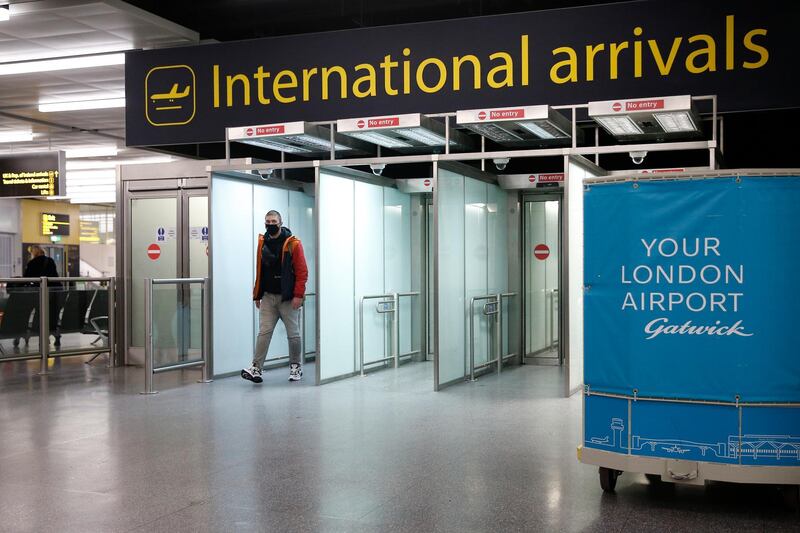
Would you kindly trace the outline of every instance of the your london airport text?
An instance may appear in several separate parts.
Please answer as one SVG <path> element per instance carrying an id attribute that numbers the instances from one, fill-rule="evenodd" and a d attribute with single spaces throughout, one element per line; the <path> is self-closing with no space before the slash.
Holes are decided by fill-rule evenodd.
<path id="1" fill-rule="evenodd" d="M 383 58 L 349 67 L 338 65 L 316 66 L 272 72 L 263 65 L 254 66 L 250 72 L 226 72 L 223 65 L 212 65 L 213 92 L 213 108 L 295 103 L 301 101 L 375 97 L 379 95 L 393 96 L 415 92 L 434 93 L 466 89 L 499 88 L 531 85 L 539 81 L 531 78 L 531 51 L 535 44 L 535 35 L 519 35 L 517 49 L 499 50 L 484 56 L 469 54 L 444 58 L 433 57 L 417 58 L 410 47 L 403 48 L 399 57 L 387 53 Z M 648 38 L 644 28 L 637 26 L 632 29 L 632 36 L 615 42 L 588 44 L 580 46 L 559 46 L 551 50 L 548 76 L 550 83 L 561 84 L 643 77 L 645 70 L 664 77 L 681 70 L 695 75 L 740 69 L 759 69 L 769 61 L 767 28 L 737 29 L 734 14 L 725 18 L 724 36 L 700 33 L 663 40 Z"/>
<path id="2" fill-rule="evenodd" d="M 740 302 L 744 295 L 740 288 L 744 285 L 745 269 L 743 264 L 717 264 L 710 262 L 722 257 L 721 250 L 722 244 L 720 238 L 707 236 L 691 238 L 662 238 L 640 239 L 641 249 L 648 264 L 622 265 L 620 269 L 620 281 L 623 286 L 639 286 L 650 289 L 667 286 L 669 290 L 627 290 L 621 306 L 622 311 L 670 313 L 677 311 L 688 311 L 692 313 L 715 313 L 734 314 L 739 312 Z M 746 330 L 741 319 L 727 324 L 718 319 L 711 324 L 696 324 L 690 319 L 677 324 L 671 323 L 669 317 L 659 316 L 643 326 L 647 341 L 662 335 L 703 335 L 748 337 L 754 335 Z M 687 263 L 674 264 L 675 259 L 702 258 L 701 264 L 696 264 L 697 260 Z M 682 286 L 693 285 L 691 292 L 674 289 Z M 652 264 L 652 258 L 664 261 L 668 264 Z M 725 286 L 719 291 L 718 286 Z"/>

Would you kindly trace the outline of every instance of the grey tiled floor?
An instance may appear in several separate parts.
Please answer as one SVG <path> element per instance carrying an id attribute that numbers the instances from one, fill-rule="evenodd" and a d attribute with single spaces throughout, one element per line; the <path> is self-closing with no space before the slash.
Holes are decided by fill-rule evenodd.
<path id="1" fill-rule="evenodd" d="M 60 532 L 303 531 L 338 532 L 637 531 L 800 531 L 800 517 L 783 505 L 775 488 L 718 484 L 701 487 L 650 486 L 641 475 L 622 475 L 615 495 L 602 495 L 594 468 L 577 463 L 574 449 L 579 440 L 580 398 L 558 399 L 560 368 L 526 365 L 433 394 L 431 363 L 418 363 L 320 387 L 286 382 L 286 369 L 271 371 L 262 387 L 232 377 L 207 385 L 196 384 L 197 371 L 156 376 L 158 396 L 140 396 L 142 370 L 84 366 L 77 358 L 61 360 L 50 376 L 36 377 L 37 364 L 7 363 L 0 366 L 0 531 Z"/>

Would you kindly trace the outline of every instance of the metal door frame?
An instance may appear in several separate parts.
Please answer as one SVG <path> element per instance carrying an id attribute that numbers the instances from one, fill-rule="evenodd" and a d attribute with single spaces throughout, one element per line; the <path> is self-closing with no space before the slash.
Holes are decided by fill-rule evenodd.
<path id="1" fill-rule="evenodd" d="M 424 295 L 422 299 L 424 307 L 424 325 L 422 329 L 424 336 L 422 340 L 424 347 L 423 361 L 434 361 L 434 341 L 433 334 L 436 317 L 434 313 L 433 299 L 433 278 L 435 274 L 433 270 L 433 257 L 435 253 L 432 236 L 434 228 L 433 223 L 433 195 L 425 193 L 421 199 L 423 216 L 422 233 L 422 250 L 425 259 L 423 263 L 424 272 L 421 277 L 421 283 Z"/>
<path id="2" fill-rule="evenodd" d="M 558 329 L 559 338 L 558 351 L 558 366 L 563 368 L 565 364 L 565 355 L 563 339 L 564 335 L 564 307 L 562 303 L 564 276 L 563 263 L 561 259 L 563 255 L 563 242 L 562 233 L 564 217 L 563 218 L 564 199 L 563 188 L 556 191 L 551 190 L 539 192 L 527 191 L 521 192 L 521 208 L 523 212 L 520 218 L 520 257 L 522 262 L 521 275 L 522 298 L 520 303 L 521 307 L 522 331 L 521 362 L 525 365 L 527 359 L 535 360 L 534 356 L 530 358 L 527 353 L 527 324 L 528 320 L 527 311 L 527 301 L 528 289 L 526 281 L 526 225 L 528 217 L 527 203 L 554 201 L 558 201 L 559 212 L 558 217 L 558 245 L 559 249 L 558 272 L 558 285 L 559 295 L 558 318 L 559 322 Z"/>

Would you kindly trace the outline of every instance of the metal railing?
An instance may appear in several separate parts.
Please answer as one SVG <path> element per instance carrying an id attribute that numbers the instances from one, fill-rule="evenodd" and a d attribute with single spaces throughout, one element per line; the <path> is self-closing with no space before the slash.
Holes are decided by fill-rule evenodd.
<path id="1" fill-rule="evenodd" d="M 399 306 L 400 298 L 405 297 L 416 297 L 421 294 L 418 292 L 407 292 L 403 293 L 391 293 L 379 295 L 370 295 L 362 296 L 359 303 L 359 360 L 360 374 L 362 377 L 366 375 L 366 365 L 381 363 L 392 360 L 394 363 L 394 368 L 399 368 L 399 363 L 401 358 L 410 357 L 419 353 L 419 350 L 413 350 L 409 352 L 401 354 L 400 351 L 399 328 Z M 383 300 L 376 305 L 376 312 L 383 314 L 390 314 L 392 318 L 391 331 L 390 356 L 365 362 L 364 349 L 364 302 L 368 300 L 377 300 Z"/>
<path id="2" fill-rule="evenodd" d="M 498 373 L 502 372 L 502 363 L 518 354 L 514 353 L 503 355 L 503 300 L 512 297 L 516 297 L 517 293 L 500 293 L 471 297 L 469 311 L 469 381 L 475 381 L 475 371 L 496 364 Z M 475 365 L 475 335 L 474 330 L 475 302 L 485 301 L 483 308 L 482 315 L 495 317 L 493 324 L 493 333 L 494 357 L 478 365 Z"/>
<path id="3" fill-rule="evenodd" d="M 305 301 L 300 309 L 301 313 L 301 355 L 303 363 L 306 363 L 308 360 L 308 356 L 312 354 L 316 355 L 316 348 L 311 351 L 306 351 L 306 303 Z M 305 296 L 306 300 L 310 297 L 316 297 L 316 293 L 306 293 Z"/>
<path id="4" fill-rule="evenodd" d="M 10 303 L 13 294 L 26 293 L 30 294 L 34 287 L 38 288 L 38 309 L 34 306 L 23 310 L 29 316 L 25 319 L 30 327 L 11 333 L 3 332 L 4 328 L 0 327 L 0 335 L 8 335 L 17 342 L 23 337 L 27 340 L 33 331 L 32 320 L 38 310 L 39 321 L 38 327 L 39 343 L 39 352 L 6 357 L 0 346 L 0 362 L 31 360 L 41 359 L 39 375 L 47 375 L 49 358 L 85 355 L 94 355 L 90 362 L 99 355 L 105 353 L 109 355 L 109 366 L 114 366 L 116 345 L 115 340 L 115 307 L 116 281 L 114 277 L 39 277 L 37 278 L 0 278 L 0 284 L 5 284 Z M 87 308 L 80 324 L 79 331 L 61 331 L 61 321 L 65 311 L 67 298 L 70 294 L 70 288 L 53 287 L 53 283 L 88 283 L 107 284 L 107 289 L 96 288 L 95 291 L 106 290 L 108 295 L 107 314 L 90 316 Z M 75 333 L 86 333 L 84 329 L 90 327 L 94 328 L 88 333 L 95 334 L 104 341 L 105 346 L 99 348 L 79 347 L 62 349 L 57 345 L 51 351 L 49 339 L 52 333 L 58 340 L 62 334 Z M 58 306 L 56 315 L 58 319 L 55 329 L 51 330 L 52 305 Z M 5 308 L 3 321 L 8 321 L 15 309 Z M 97 320 L 107 318 L 107 329 L 103 331 Z M 60 294 L 66 295 L 64 301 L 60 303 L 51 298 Z"/>
<path id="5" fill-rule="evenodd" d="M 210 383 L 212 380 L 209 374 L 210 338 L 210 292 L 208 288 L 208 278 L 173 278 L 157 279 L 145 278 L 144 310 L 145 314 L 145 390 L 140 394 L 154 394 L 158 392 L 153 389 L 154 374 L 189 368 L 202 367 L 202 378 L 198 383 Z M 154 361 L 153 322 L 153 285 L 170 285 L 183 286 L 201 284 L 202 313 L 201 311 L 202 336 L 201 359 L 156 367 Z"/>

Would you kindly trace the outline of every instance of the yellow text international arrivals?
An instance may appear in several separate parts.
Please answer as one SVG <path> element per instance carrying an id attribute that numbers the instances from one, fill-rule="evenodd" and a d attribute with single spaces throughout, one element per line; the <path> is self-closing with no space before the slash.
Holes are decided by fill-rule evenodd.
<path id="1" fill-rule="evenodd" d="M 499 50 L 482 57 L 472 54 L 441 58 L 417 58 L 410 47 L 403 48 L 399 58 L 388 54 L 372 63 L 361 63 L 351 68 L 339 65 L 315 66 L 292 70 L 286 69 L 273 73 L 262 65 L 255 66 L 251 73 L 225 72 L 224 66 L 213 64 L 213 108 L 292 103 L 302 101 L 375 97 L 379 95 L 396 96 L 400 94 L 454 92 L 467 88 L 476 90 L 535 85 L 538 81 L 531 78 L 531 47 L 536 45 L 528 34 L 519 35 L 515 49 Z M 768 61 L 768 30 L 764 28 L 736 31 L 734 14 L 725 18 L 725 33 L 721 40 L 709 34 L 678 35 L 669 40 L 648 39 L 644 28 L 638 26 L 632 29 L 633 38 L 615 42 L 587 44 L 583 46 L 561 46 L 551 50 L 551 61 L 545 83 L 562 84 L 611 80 L 629 77 L 642 78 L 646 69 L 651 75 L 664 77 L 681 70 L 694 75 L 725 70 L 762 68 Z"/>

